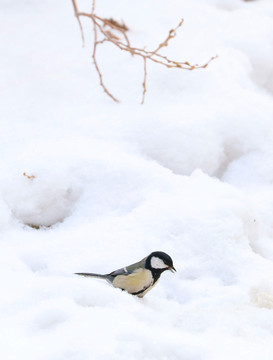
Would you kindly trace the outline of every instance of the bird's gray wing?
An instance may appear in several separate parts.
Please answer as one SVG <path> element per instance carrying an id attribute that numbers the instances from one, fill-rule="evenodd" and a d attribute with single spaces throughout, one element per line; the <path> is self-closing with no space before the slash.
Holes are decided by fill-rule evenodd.
<path id="1" fill-rule="evenodd" d="M 144 268 L 147 257 L 145 257 L 145 258 L 138 262 L 128 266 L 122 268 L 114 271 L 107 275 L 110 277 L 114 278 L 119 275 L 127 275 L 131 274 L 136 270 L 140 268 Z"/>

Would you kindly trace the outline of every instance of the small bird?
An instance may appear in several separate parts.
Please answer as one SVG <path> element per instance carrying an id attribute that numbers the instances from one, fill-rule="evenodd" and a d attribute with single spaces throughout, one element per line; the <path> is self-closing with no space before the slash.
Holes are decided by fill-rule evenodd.
<path id="1" fill-rule="evenodd" d="M 130 294 L 135 295 L 141 298 L 156 285 L 162 273 L 166 270 L 176 271 L 173 265 L 173 261 L 169 255 L 163 252 L 159 251 L 155 251 L 140 261 L 131 265 L 125 267 L 104 275 L 100 274 L 90 273 L 75 273 L 75 274 L 83 276 L 105 279 L 106 280 L 115 287 L 126 291 Z"/>

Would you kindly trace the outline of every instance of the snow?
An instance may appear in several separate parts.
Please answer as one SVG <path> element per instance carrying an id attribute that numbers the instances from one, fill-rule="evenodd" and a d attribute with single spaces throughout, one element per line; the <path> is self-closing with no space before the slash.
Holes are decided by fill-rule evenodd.
<path id="1" fill-rule="evenodd" d="M 107 88 L 122 101 L 117 105 L 103 93 L 91 59 L 92 43 L 92 27 L 87 18 L 83 20 L 87 46 L 82 48 L 80 33 L 70 1 L 2 0 L 0 6 L 2 56 L 0 62 L 1 90 L 0 177 L 0 284 L 0 357 L 7 360 L 123 360 L 242 360 L 273 359 L 273 165 L 273 0 L 244 1 L 240 0 L 140 0 L 136 3 L 116 0 L 114 6 L 107 0 L 97 0 L 98 15 L 124 21 L 130 29 L 129 35 L 133 45 L 154 49 L 184 17 L 185 23 L 163 53 L 173 59 L 201 64 L 218 55 L 206 69 L 191 71 L 167 69 L 148 63 L 147 94 L 145 104 L 140 106 L 144 65 L 139 59 L 120 53 L 111 46 L 99 48 L 98 58 Z M 131 296 L 100 280 L 77 277 L 74 272 L 109 272 L 135 262 L 157 249 L 172 256 L 177 273 L 164 272 L 157 286 L 142 299 Z M 88 0 L 78 0 L 80 9 L 89 11 L 92 3 Z"/>

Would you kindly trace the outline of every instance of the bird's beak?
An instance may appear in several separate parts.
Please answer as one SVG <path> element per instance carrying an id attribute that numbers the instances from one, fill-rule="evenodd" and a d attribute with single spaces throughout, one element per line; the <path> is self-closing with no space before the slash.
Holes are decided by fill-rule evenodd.
<path id="1" fill-rule="evenodd" d="M 176 269 L 173 267 L 169 267 L 169 270 L 174 273 L 175 271 L 176 273 Z"/>

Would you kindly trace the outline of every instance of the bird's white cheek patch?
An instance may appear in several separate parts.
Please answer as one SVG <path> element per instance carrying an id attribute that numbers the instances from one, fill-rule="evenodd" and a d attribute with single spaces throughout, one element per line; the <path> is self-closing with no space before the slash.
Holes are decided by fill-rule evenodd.
<path id="1" fill-rule="evenodd" d="M 161 269 L 169 267 L 163 262 L 163 260 L 157 257 L 153 256 L 151 259 L 151 267 L 157 269 Z"/>

